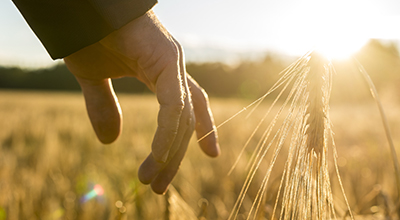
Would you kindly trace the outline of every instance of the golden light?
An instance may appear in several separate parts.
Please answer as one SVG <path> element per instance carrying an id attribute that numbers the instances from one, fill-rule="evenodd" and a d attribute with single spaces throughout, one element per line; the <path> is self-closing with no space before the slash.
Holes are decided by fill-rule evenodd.
<path id="1" fill-rule="evenodd" d="M 339 0 L 335 1 L 305 0 L 298 3 L 291 8 L 287 14 L 291 15 L 283 19 L 283 24 L 289 26 L 287 34 L 285 33 L 288 37 L 284 39 L 287 43 L 287 51 L 291 50 L 293 54 L 301 52 L 303 54 L 310 50 L 316 50 L 320 53 L 331 59 L 346 59 L 359 50 L 364 45 L 368 42 L 370 36 L 368 22 L 371 20 L 368 14 L 370 6 L 366 5 L 361 1 L 343 1 Z"/>
<path id="2" fill-rule="evenodd" d="M 321 8 L 318 14 L 319 19 L 315 21 L 314 25 L 318 26 L 315 36 L 315 49 L 330 59 L 344 59 L 348 58 L 356 52 L 369 40 L 367 34 L 360 23 L 364 20 L 362 14 L 346 13 L 340 10 L 341 8 L 336 8 L 332 4 Z M 339 5 L 335 6 L 339 7 Z"/>
<path id="3" fill-rule="evenodd" d="M 319 21 L 320 32 L 315 33 L 315 43 L 314 48 L 320 53 L 330 59 L 346 59 L 361 49 L 361 47 L 367 43 L 369 39 L 366 34 L 362 31 L 357 29 L 356 21 L 350 17 L 342 16 L 340 17 L 326 17 Z"/>
<path id="4" fill-rule="evenodd" d="M 316 50 L 321 54 L 328 58 L 329 59 L 336 59 L 340 60 L 349 58 L 361 49 L 363 45 L 367 43 L 368 39 L 344 39 L 339 41 L 336 39 L 331 39 L 330 41 L 326 40 L 322 42 L 318 45 L 316 46 Z"/>

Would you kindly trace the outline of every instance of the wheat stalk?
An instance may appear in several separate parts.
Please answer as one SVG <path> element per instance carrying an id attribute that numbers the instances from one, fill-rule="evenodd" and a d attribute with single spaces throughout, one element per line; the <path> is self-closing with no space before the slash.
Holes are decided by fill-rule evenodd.
<path id="1" fill-rule="evenodd" d="M 255 219 L 259 211 L 262 202 L 266 195 L 268 182 L 274 165 L 287 138 L 291 137 L 289 152 L 272 216 L 272 220 L 275 216 L 279 202 L 280 194 L 282 194 L 280 213 L 280 219 L 327 219 L 336 218 L 328 170 L 328 145 L 333 148 L 335 165 L 339 181 L 346 204 L 352 218 L 353 218 L 343 188 L 338 171 L 336 160 L 337 155 L 333 138 L 333 134 L 329 117 L 329 100 L 332 82 L 333 65 L 314 52 L 309 52 L 297 61 L 281 76 L 280 83 L 273 90 L 283 87 L 273 103 L 273 106 L 284 92 L 292 86 L 287 97 L 264 133 L 256 148 L 252 157 L 250 170 L 229 219 L 235 219 L 255 175 L 268 152 L 273 148 L 272 156 L 267 170 L 265 170 L 264 177 L 252 206 L 248 214 L 248 219 Z M 276 134 L 271 134 L 286 105 L 289 110 L 281 125 L 277 129 Z M 269 114 L 270 108 L 262 120 Z M 261 126 L 257 125 L 256 130 Z M 253 138 L 253 133 L 249 139 Z"/>
<path id="2" fill-rule="evenodd" d="M 366 83 L 370 89 L 371 94 L 375 101 L 378 107 L 384 128 L 386 136 L 389 146 L 392 158 L 393 165 L 394 165 L 397 189 L 398 193 L 397 206 L 398 208 L 400 206 L 400 171 L 399 164 L 396 151 L 388 123 L 388 121 L 381 102 L 374 84 L 367 72 L 361 64 L 357 59 L 354 59 L 355 62 L 354 62 L 358 69 L 360 74 L 362 75 Z M 399 209 L 397 210 L 399 217 L 400 215 L 400 210 Z"/>

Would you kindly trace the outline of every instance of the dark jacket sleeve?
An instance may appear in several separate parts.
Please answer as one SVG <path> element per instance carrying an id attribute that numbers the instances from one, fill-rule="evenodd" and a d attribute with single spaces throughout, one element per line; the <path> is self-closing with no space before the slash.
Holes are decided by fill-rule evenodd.
<path id="1" fill-rule="evenodd" d="M 158 0 L 13 0 L 13 1 L 31 28 L 40 40 L 52 58 L 56 59 L 65 57 L 85 47 L 97 42 L 115 30 L 120 28 L 134 19 L 144 14 L 156 4 Z"/>

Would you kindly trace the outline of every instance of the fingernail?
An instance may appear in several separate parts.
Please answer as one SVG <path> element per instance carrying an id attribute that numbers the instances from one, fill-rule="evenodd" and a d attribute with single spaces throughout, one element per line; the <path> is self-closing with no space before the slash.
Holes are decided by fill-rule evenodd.
<path id="1" fill-rule="evenodd" d="M 169 150 L 165 152 L 161 159 L 161 162 L 165 163 L 167 161 L 169 154 Z"/>

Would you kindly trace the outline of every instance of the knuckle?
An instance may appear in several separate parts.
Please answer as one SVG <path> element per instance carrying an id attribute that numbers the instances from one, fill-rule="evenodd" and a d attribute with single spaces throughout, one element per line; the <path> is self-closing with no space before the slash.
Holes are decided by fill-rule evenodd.
<path id="1" fill-rule="evenodd" d="M 194 114 L 193 109 L 192 107 L 187 107 L 186 109 L 185 107 L 182 113 L 182 119 L 184 120 L 185 126 L 186 126 L 190 129 L 194 129 L 195 125 L 195 118 Z"/>
<path id="2" fill-rule="evenodd" d="M 184 109 L 185 109 L 185 105 L 183 101 L 176 101 L 176 102 L 168 104 L 168 107 L 172 114 L 176 114 L 178 115 L 182 114 Z"/>
<path id="3" fill-rule="evenodd" d="M 176 47 L 178 53 L 183 54 L 183 48 L 179 42 L 177 41 L 174 42 L 174 43 Z"/>

